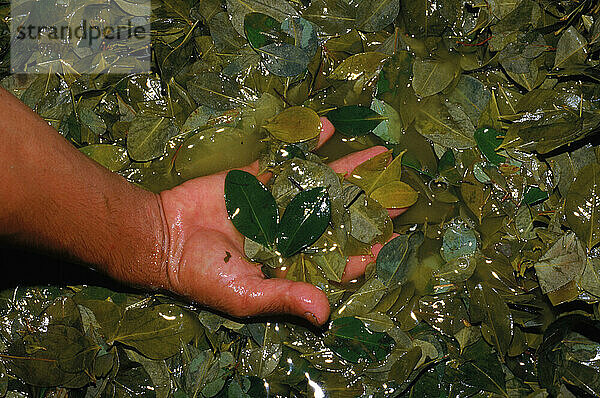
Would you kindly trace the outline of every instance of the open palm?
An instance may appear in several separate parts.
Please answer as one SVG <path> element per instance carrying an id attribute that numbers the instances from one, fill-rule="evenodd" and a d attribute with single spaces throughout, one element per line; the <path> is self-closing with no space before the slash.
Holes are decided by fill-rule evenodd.
<path id="1" fill-rule="evenodd" d="M 167 274 L 170 290 L 206 306 L 240 317 L 271 313 L 286 313 L 303 317 L 318 326 L 329 318 L 329 304 L 325 294 L 311 284 L 278 278 L 268 279 L 263 275 L 259 264 L 248 262 L 243 255 L 243 237 L 229 220 L 224 201 L 224 183 L 228 171 L 190 180 L 173 189 L 160 193 L 169 234 Z M 329 165 L 338 173 L 349 172 L 360 163 L 387 150 L 383 147 L 375 147 L 346 156 Z M 367 263 L 373 260 L 372 256 L 351 257 L 347 265 L 344 277 L 347 281 L 363 272 Z M 323 143 L 333 134 L 334 128 L 328 120 L 323 118 L 323 127 L 319 144 Z M 242 169 L 256 175 L 258 171 L 258 161 Z M 266 181 L 271 176 L 263 175 L 259 179 Z M 397 215 L 402 211 L 396 211 L 392 215 Z"/>

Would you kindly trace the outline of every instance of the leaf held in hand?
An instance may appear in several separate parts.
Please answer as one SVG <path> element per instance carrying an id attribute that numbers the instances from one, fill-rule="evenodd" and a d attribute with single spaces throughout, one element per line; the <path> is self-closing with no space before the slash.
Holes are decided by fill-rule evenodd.
<path id="1" fill-rule="evenodd" d="M 227 175 L 225 181 L 225 202 L 228 214 L 233 224 L 240 233 L 256 242 L 268 247 L 274 243 L 277 231 L 278 209 L 275 200 L 272 195 L 257 178 L 251 174 L 241 170 L 232 170 Z"/>
<path id="2" fill-rule="evenodd" d="M 294 197 L 287 206 L 281 220 L 277 238 L 277 249 L 284 257 L 288 257 L 300 251 L 304 248 L 315 242 L 323 233 L 327 227 L 331 216 L 331 208 L 329 196 L 326 189 L 321 187 L 306 190 L 301 192 Z"/>

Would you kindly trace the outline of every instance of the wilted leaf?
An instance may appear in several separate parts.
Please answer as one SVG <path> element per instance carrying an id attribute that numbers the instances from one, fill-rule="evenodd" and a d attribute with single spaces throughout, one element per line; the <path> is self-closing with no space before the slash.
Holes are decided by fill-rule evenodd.
<path id="1" fill-rule="evenodd" d="M 480 283 L 474 286 L 470 292 L 472 297 L 470 310 L 471 316 L 471 322 L 476 323 L 481 322 L 481 332 L 486 341 L 494 347 L 500 355 L 506 355 L 512 339 L 513 329 L 513 321 L 508 307 L 504 300 L 492 289 Z"/>
<path id="2" fill-rule="evenodd" d="M 564 31 L 559 40 L 557 45 L 554 66 L 554 68 L 564 68 L 573 65 L 583 64 L 587 57 L 587 41 L 572 25 Z"/>
<path id="3" fill-rule="evenodd" d="M 277 76 L 288 77 L 296 76 L 304 72 L 308 66 L 310 59 L 304 50 L 296 46 L 285 43 L 272 43 L 274 44 L 269 44 L 257 50 L 260 54 L 267 70 Z"/>

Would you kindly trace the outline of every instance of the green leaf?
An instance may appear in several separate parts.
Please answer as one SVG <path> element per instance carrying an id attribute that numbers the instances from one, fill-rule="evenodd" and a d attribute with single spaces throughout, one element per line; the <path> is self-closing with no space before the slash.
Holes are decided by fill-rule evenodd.
<path id="1" fill-rule="evenodd" d="M 488 106 L 492 96 L 490 91 L 485 87 L 481 81 L 473 77 L 465 75 L 461 75 L 455 88 L 449 93 L 448 98 L 451 101 L 460 104 L 461 107 L 469 117 L 473 124 L 476 125 L 480 119 L 481 116 Z"/>
<path id="2" fill-rule="evenodd" d="M 504 372 L 502 370 L 502 366 L 498 358 L 498 354 L 494 352 L 490 346 L 484 340 L 479 340 L 478 342 L 466 348 L 461 358 L 464 361 L 460 369 L 462 372 L 462 379 L 469 385 L 477 387 L 479 389 L 497 394 L 504 397 L 509 397 L 506 384 Z"/>
<path id="3" fill-rule="evenodd" d="M 393 339 L 385 333 L 373 332 L 366 328 L 362 322 L 356 318 L 352 317 L 344 317 L 332 321 L 326 340 L 326 345 L 342 358 L 353 363 L 358 363 L 362 360 L 375 361 L 383 360 L 389 353 L 393 344 Z"/>
<path id="4" fill-rule="evenodd" d="M 425 59 L 416 58 L 413 64 L 413 78 L 412 85 L 415 92 L 418 96 L 425 97 L 436 94 L 448 87 L 458 74 L 457 66 L 453 63 L 448 61 Z"/>
<path id="5" fill-rule="evenodd" d="M 227 126 L 218 126 L 198 131 L 183 142 L 175 156 L 174 163 L 175 169 L 184 180 L 215 173 L 230 168 L 246 166 L 258 158 L 260 151 L 264 149 L 264 144 L 261 140 L 263 135 Z"/>
<path id="6" fill-rule="evenodd" d="M 271 194 L 257 178 L 250 173 L 240 170 L 233 170 L 227 173 L 225 181 L 225 202 L 228 214 L 233 224 L 240 233 L 256 242 L 269 248 L 275 241 L 277 233 L 278 209 L 275 200 Z"/>
<path id="7" fill-rule="evenodd" d="M 474 137 L 475 129 L 471 121 L 462 109 L 447 103 L 442 103 L 440 99 L 436 97 L 431 97 L 423 103 L 418 109 L 415 122 L 415 127 L 418 132 L 425 137 L 436 143 L 449 148 L 458 149 L 470 148 L 476 144 Z"/>
<path id="8" fill-rule="evenodd" d="M 236 81 L 218 73 L 201 73 L 186 83 L 189 93 L 199 105 L 204 105 L 215 110 L 222 111 L 246 105 L 256 99 L 250 89 L 240 84 Z"/>
<path id="9" fill-rule="evenodd" d="M 285 37 L 285 33 L 281 30 L 280 23 L 276 19 L 264 14 L 255 12 L 247 13 L 244 19 L 244 31 L 249 43 L 253 48 L 258 49 L 269 44 L 283 41 Z"/>
<path id="10" fill-rule="evenodd" d="M 598 377 L 598 369 L 600 365 L 595 354 L 600 347 L 600 327 L 599 322 L 578 314 L 571 314 L 559 318 L 547 327 L 542 342 L 537 351 L 537 372 L 540 385 L 554 395 L 558 395 L 563 382 L 576 387 L 590 396 L 597 396 L 600 392 L 600 381 Z"/>
<path id="11" fill-rule="evenodd" d="M 377 52 L 364 52 L 350 56 L 340 63 L 328 77 L 329 79 L 340 80 L 355 80 L 363 78 L 367 81 L 375 77 L 385 62 L 389 57 L 389 55 Z"/>
<path id="12" fill-rule="evenodd" d="M 332 319 L 351 316 L 362 316 L 371 312 L 379 302 L 386 292 L 387 288 L 378 278 L 371 278 L 365 282 L 362 286 L 340 305 L 336 311 L 332 313 Z"/>
<path id="13" fill-rule="evenodd" d="M 536 204 L 549 198 L 548 192 L 543 191 L 537 187 L 528 187 L 527 191 L 523 194 L 523 203 L 530 205 Z"/>
<path id="14" fill-rule="evenodd" d="M 312 139 L 320 135 L 322 125 L 321 121 L 317 113 L 313 110 L 309 108 L 300 106 L 295 106 L 286 109 L 272 119 L 264 126 L 269 132 L 272 135 L 279 140 L 289 143 L 295 143 Z"/>
<path id="15" fill-rule="evenodd" d="M 281 29 L 294 39 L 294 45 L 299 48 L 305 51 L 309 58 L 311 58 L 315 55 L 319 48 L 319 44 L 316 31 L 316 27 L 310 22 L 303 18 L 291 16 L 285 19 L 281 24 Z"/>
<path id="16" fill-rule="evenodd" d="M 589 250 L 600 241 L 600 166 L 596 163 L 592 163 L 579 171 L 575 180 L 571 185 L 568 193 L 566 197 L 565 210 L 566 218 L 569 225 L 586 246 Z"/>
<path id="17" fill-rule="evenodd" d="M 424 239 L 424 235 L 420 232 L 416 232 L 408 235 L 401 235 L 393 239 L 384 245 L 377 256 L 376 265 L 376 277 L 380 280 L 388 287 L 394 287 L 405 282 L 415 270 L 418 264 L 417 259 L 417 252 Z"/>
<path id="18" fill-rule="evenodd" d="M 499 354 L 503 356 L 507 353 L 512 339 L 513 329 L 513 322 L 510 310 L 504 300 L 493 290 L 489 287 L 478 282 L 470 291 L 471 295 L 471 305 L 470 309 L 471 317 L 471 322 L 476 323 L 481 322 L 481 332 L 486 341 L 494 347 Z"/>
<path id="19" fill-rule="evenodd" d="M 359 4 L 356 10 L 356 16 L 358 28 L 360 30 L 368 32 L 374 32 L 382 30 L 393 22 L 398 15 L 400 10 L 400 2 L 395 0 L 382 0 L 375 3 L 363 0 Z"/>
<path id="20" fill-rule="evenodd" d="M 404 137 L 403 124 L 397 111 L 390 105 L 376 98 L 374 98 L 370 108 L 385 118 L 378 126 L 373 129 L 372 133 L 388 143 L 395 144 L 399 144 Z"/>
<path id="21" fill-rule="evenodd" d="M 558 239 L 534 265 L 536 273 L 542 292 L 546 294 L 557 290 L 571 282 L 578 279 L 582 274 L 586 265 L 586 255 L 584 250 L 574 233 L 568 232 Z"/>
<path id="22" fill-rule="evenodd" d="M 368 134 L 379 125 L 382 121 L 386 119 L 385 117 L 370 109 L 359 105 L 348 105 L 329 111 L 327 116 L 338 132 L 349 137 L 354 137 L 363 136 Z"/>
<path id="23" fill-rule="evenodd" d="M 175 305 L 171 304 L 160 304 L 152 307 L 138 308 L 128 308 L 121 318 L 114 341 L 134 348 L 147 357 L 153 359 L 165 359 L 179 352 L 181 344 L 189 342 L 197 333 L 197 326 L 192 315 Z"/>
<path id="24" fill-rule="evenodd" d="M 499 137 L 500 134 L 495 130 L 491 128 L 480 128 L 475 130 L 474 137 L 478 147 L 481 152 L 488 161 L 497 166 L 504 162 L 507 159 L 503 156 L 498 154 L 496 150 L 502 142 L 502 138 Z"/>
<path id="25" fill-rule="evenodd" d="M 274 44 L 269 44 L 257 50 L 260 54 L 264 64 L 268 71 L 277 76 L 286 77 L 293 77 L 305 72 L 311 60 L 303 49 L 286 43 L 272 43 Z"/>
<path id="26" fill-rule="evenodd" d="M 587 60 L 587 40 L 579 33 L 575 27 L 571 26 L 564 31 L 559 40 L 556 48 L 556 52 L 554 64 L 554 69 L 563 68 L 570 66 L 582 64 Z"/>
<path id="27" fill-rule="evenodd" d="M 325 188 L 319 187 L 303 191 L 296 195 L 287 206 L 279 224 L 279 230 L 277 236 L 277 249 L 284 257 L 288 257 L 300 251 L 315 242 L 323 233 L 327 227 L 331 216 L 331 206 L 329 196 Z"/>
<path id="28" fill-rule="evenodd" d="M 442 256 L 447 262 L 458 258 L 472 255 L 477 249 L 477 239 L 474 230 L 470 229 L 467 225 L 460 223 L 453 223 L 449 225 L 444 233 L 441 251 Z"/>
<path id="29" fill-rule="evenodd" d="M 298 16 L 297 12 L 286 0 L 226 0 L 227 10 L 231 18 L 232 23 L 237 32 L 242 36 L 244 33 L 244 22 L 246 14 L 253 12 L 263 13 L 279 21 L 281 21 L 290 16 Z"/>
<path id="30" fill-rule="evenodd" d="M 132 120 L 127 136 L 127 146 L 128 154 L 133 160 L 143 162 L 158 158 L 165 153 L 167 141 L 177 134 L 177 129 L 169 118 L 139 114 Z"/>
<path id="31" fill-rule="evenodd" d="M 119 146 L 107 144 L 93 144 L 95 145 L 90 145 L 80 148 L 80 151 L 86 155 L 111 171 L 115 172 L 123 169 L 129 165 L 130 163 L 126 150 Z"/>

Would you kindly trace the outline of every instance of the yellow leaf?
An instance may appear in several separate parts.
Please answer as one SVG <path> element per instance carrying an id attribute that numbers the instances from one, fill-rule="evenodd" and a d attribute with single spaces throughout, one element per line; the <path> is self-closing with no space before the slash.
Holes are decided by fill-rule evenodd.
<path id="1" fill-rule="evenodd" d="M 300 106 L 295 106 L 286 109 L 277 115 L 264 126 L 272 136 L 281 141 L 289 143 L 295 143 L 312 139 L 319 135 L 321 130 L 321 120 L 317 113 L 312 109 Z"/>
<path id="2" fill-rule="evenodd" d="M 418 200 L 418 193 L 406 183 L 399 181 L 393 181 L 377 188 L 371 193 L 370 197 L 374 199 L 386 208 L 404 208 L 412 205 Z"/>

